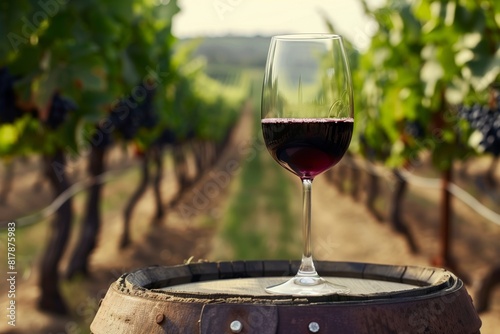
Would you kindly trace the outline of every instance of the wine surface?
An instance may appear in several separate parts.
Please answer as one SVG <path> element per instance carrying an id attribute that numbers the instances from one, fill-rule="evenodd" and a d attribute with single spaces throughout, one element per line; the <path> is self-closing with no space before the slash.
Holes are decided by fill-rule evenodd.
<path id="1" fill-rule="evenodd" d="M 350 143 L 352 135 L 354 122 L 352 118 L 339 119 L 327 118 L 266 118 L 261 120 L 264 140 L 268 150 L 275 160 L 284 167 L 300 177 L 312 179 L 317 175 L 327 170 L 339 162 L 345 153 Z"/>

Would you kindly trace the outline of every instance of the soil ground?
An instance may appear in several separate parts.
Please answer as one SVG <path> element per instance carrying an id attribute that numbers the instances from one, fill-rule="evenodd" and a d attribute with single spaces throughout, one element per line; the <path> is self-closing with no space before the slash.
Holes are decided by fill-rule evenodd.
<path id="1" fill-rule="evenodd" d="M 133 244 L 125 250 L 118 249 L 122 220 L 120 211 L 104 210 L 103 225 L 97 250 L 92 257 L 90 279 L 81 278 L 62 284 L 65 294 L 75 296 L 76 303 L 69 301 L 72 312 L 70 316 L 60 317 L 41 312 L 36 309 L 36 300 L 39 293 L 37 286 L 37 258 L 32 260 L 32 270 L 28 270 L 18 277 L 16 300 L 18 306 L 16 327 L 8 326 L 4 317 L 0 324 L 0 333 L 68 334 L 89 332 L 81 325 L 90 323 L 95 313 L 98 303 L 111 283 L 123 273 L 131 270 L 156 264 L 171 265 L 202 259 L 214 261 L 219 259 L 210 257 L 214 252 L 217 225 L 207 223 L 201 217 L 210 216 L 213 221 L 219 219 L 227 203 L 229 187 L 221 189 L 219 196 L 211 200 L 209 205 L 197 207 L 195 216 L 186 217 L 182 207 L 193 206 L 196 189 L 184 194 L 177 206 L 170 209 L 162 224 L 153 226 L 150 222 L 154 214 L 154 203 L 151 190 L 146 194 L 135 211 L 132 228 Z M 411 253 L 403 237 L 393 231 L 388 223 L 377 221 L 361 202 L 337 191 L 325 175 L 317 178 L 314 183 L 313 202 L 313 242 L 316 259 L 428 266 L 438 246 L 435 217 L 438 195 L 435 190 L 412 188 L 405 205 L 404 216 L 415 235 L 421 250 L 418 254 Z M 477 287 L 475 283 L 499 258 L 500 227 L 477 218 L 471 210 L 454 201 L 459 223 L 454 233 L 453 251 L 464 271 L 471 274 L 473 284 L 466 286 L 472 297 Z M 9 216 L 8 208 L 13 208 L 10 213 L 19 212 L 20 205 L 41 207 L 47 203 L 46 197 L 32 191 L 30 187 L 36 177 L 31 174 L 21 182 L 17 181 L 13 190 L 16 194 L 3 212 L 0 218 Z M 231 144 L 214 168 L 223 168 L 227 162 L 241 159 L 239 145 L 251 139 L 250 120 L 244 117 L 232 139 Z M 483 322 L 482 334 L 499 334 L 500 322 L 500 288 L 496 287 L 492 297 L 492 304 L 489 311 L 480 315 Z M 112 198 L 118 194 L 130 192 L 130 186 L 137 178 L 137 174 L 126 174 L 127 179 L 114 181 L 105 187 L 105 197 Z M 164 197 L 168 199 L 175 195 L 176 189 L 172 173 L 167 171 L 163 184 Z M 37 224 L 37 235 L 46 235 L 50 220 Z M 0 309 L 5 310 L 7 305 L 6 290 L 2 287 L 0 291 Z M 81 213 L 83 200 L 76 198 L 75 210 Z M 209 174 L 197 184 L 201 188 L 210 178 Z M 18 244 L 19 252 L 30 245 Z M 293 200 L 300 200 L 299 187 Z M 167 170 L 171 162 L 167 159 Z M 385 204 L 381 202 L 380 206 L 383 210 Z"/>

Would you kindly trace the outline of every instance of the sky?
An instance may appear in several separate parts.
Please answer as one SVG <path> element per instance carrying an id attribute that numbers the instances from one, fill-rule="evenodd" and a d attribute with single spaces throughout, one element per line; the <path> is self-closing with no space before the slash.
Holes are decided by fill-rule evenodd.
<path id="1" fill-rule="evenodd" d="M 284 33 L 329 32 L 322 18 L 322 12 L 333 23 L 338 33 L 346 36 L 361 50 L 368 46 L 370 38 L 376 30 L 376 24 L 368 17 L 364 16 L 358 0 L 178 0 L 178 4 L 182 11 L 174 17 L 173 33 L 179 38 L 201 36 L 217 36 L 229 34 L 238 35 L 253 35 L 258 34 L 267 36 Z M 368 3 L 375 5 L 380 4 L 383 0 L 369 0 Z"/>

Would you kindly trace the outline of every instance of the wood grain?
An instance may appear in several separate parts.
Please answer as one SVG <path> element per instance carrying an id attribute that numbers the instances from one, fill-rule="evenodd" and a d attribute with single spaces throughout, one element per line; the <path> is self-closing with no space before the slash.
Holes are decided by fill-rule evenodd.
<path id="1" fill-rule="evenodd" d="M 208 294 L 232 294 L 236 296 L 246 295 L 259 296 L 269 296 L 264 289 L 268 286 L 274 285 L 282 282 L 287 278 L 281 277 L 262 277 L 258 278 L 245 278 L 217 280 L 190 283 L 177 285 L 162 288 L 159 290 L 168 291 L 198 293 L 202 292 Z M 415 285 L 370 279 L 349 278 L 341 277 L 322 277 L 333 283 L 339 284 L 348 287 L 351 291 L 350 295 L 365 296 L 384 293 L 391 294 L 389 293 L 411 290 L 419 287 Z"/>

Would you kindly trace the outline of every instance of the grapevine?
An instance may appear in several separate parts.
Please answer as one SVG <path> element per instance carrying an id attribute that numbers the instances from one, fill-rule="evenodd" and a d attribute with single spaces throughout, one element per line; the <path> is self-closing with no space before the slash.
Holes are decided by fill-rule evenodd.
<path id="1" fill-rule="evenodd" d="M 146 93 L 144 97 L 138 98 L 131 96 L 125 97 L 119 100 L 112 110 L 109 116 L 109 121 L 110 121 L 124 140 L 132 140 L 137 134 L 140 128 L 151 129 L 158 125 L 159 116 L 155 111 L 153 100 L 154 96 L 154 90 L 147 89 L 143 86 L 138 86 L 143 88 Z"/>

